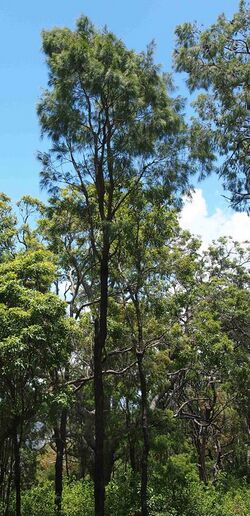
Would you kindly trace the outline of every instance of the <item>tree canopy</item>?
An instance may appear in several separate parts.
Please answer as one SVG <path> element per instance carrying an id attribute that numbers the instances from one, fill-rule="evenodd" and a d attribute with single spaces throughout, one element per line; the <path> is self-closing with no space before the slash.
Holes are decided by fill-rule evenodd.
<path id="1" fill-rule="evenodd" d="M 233 208 L 240 210 L 249 209 L 250 190 L 249 171 L 249 144 L 250 130 L 249 126 L 250 96 L 249 84 L 250 80 L 250 10 L 249 2 L 241 0 L 239 6 L 239 11 L 228 21 L 223 13 L 215 23 L 205 30 L 201 30 L 197 24 L 186 23 L 176 28 L 177 44 L 174 54 L 176 69 L 188 73 L 187 83 L 190 91 L 203 90 L 198 95 L 194 103 L 195 112 L 197 116 L 193 118 L 192 129 L 192 139 L 194 152 L 201 155 L 209 171 L 217 155 L 221 156 L 218 167 L 218 172 L 225 188 L 230 194 L 230 201 Z"/>

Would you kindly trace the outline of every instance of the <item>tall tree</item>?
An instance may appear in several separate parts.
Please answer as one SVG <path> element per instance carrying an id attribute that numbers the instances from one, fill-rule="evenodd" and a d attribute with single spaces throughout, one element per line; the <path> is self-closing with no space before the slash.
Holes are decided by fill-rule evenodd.
<path id="1" fill-rule="evenodd" d="M 176 28 L 177 43 L 174 55 L 177 70 L 187 72 L 188 76 L 187 83 L 190 91 L 203 90 L 198 96 L 194 104 L 197 117 L 192 120 L 192 140 L 193 152 L 199 154 L 205 165 L 204 171 L 209 171 L 218 154 L 222 157 L 219 161 L 218 172 L 223 181 L 223 185 L 230 193 L 230 203 L 237 210 L 249 210 L 250 192 L 250 164 L 249 160 L 250 120 L 250 6 L 248 1 L 241 0 L 238 11 L 230 21 L 222 14 L 215 23 L 205 30 L 200 30 L 196 24 L 186 23 Z"/>
<path id="2" fill-rule="evenodd" d="M 79 205 L 82 215 L 87 221 L 88 246 L 97 271 L 98 285 L 98 308 L 96 312 L 93 351 L 95 411 L 95 510 L 97 516 L 104 515 L 104 396 L 102 362 L 108 330 L 107 324 L 109 292 L 110 264 L 115 253 L 119 229 L 116 223 L 116 215 L 131 192 L 135 192 L 141 182 L 149 187 L 154 180 L 161 185 L 166 197 L 175 191 L 183 191 L 187 185 L 189 168 L 186 158 L 186 132 L 183 120 L 179 113 L 181 103 L 170 99 L 167 93 L 167 79 L 154 64 L 152 49 L 140 54 L 127 50 L 123 43 L 106 30 L 99 33 L 85 17 L 78 20 L 76 32 L 65 29 L 56 29 L 43 33 L 43 46 L 49 68 L 49 88 L 44 94 L 38 106 L 38 112 L 43 133 L 51 138 L 53 145 L 51 151 L 39 156 L 43 165 L 42 184 L 56 196 L 61 185 L 67 185 L 80 196 Z"/>

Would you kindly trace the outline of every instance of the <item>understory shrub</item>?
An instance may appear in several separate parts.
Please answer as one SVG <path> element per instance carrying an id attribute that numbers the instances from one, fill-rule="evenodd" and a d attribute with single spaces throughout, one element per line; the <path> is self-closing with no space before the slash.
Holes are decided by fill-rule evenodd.
<path id="1" fill-rule="evenodd" d="M 206 486 L 200 483 L 194 475 L 192 471 L 188 474 L 184 467 L 183 476 L 177 475 L 176 468 L 180 471 L 183 464 L 183 457 L 178 465 L 174 464 L 175 478 L 158 478 L 158 485 L 156 478 L 152 479 L 148 491 L 149 516 L 248 516 L 250 512 L 250 488 L 245 484 L 230 484 L 230 479 L 223 478 L 222 482 L 218 481 L 217 485 L 210 484 Z M 119 472 L 116 477 L 108 484 L 106 492 L 106 516 L 138 516 L 140 512 L 140 477 L 128 471 L 123 473 Z M 64 486 L 62 508 L 62 516 L 93 516 L 94 510 L 93 481 L 87 479 L 83 481 L 66 481 Z M 54 516 L 54 485 L 52 481 L 45 481 L 23 492 L 22 499 L 22 516 Z M 15 516 L 14 499 L 10 503 L 9 516 Z M 0 505 L 0 515 L 3 516 L 4 512 Z"/>

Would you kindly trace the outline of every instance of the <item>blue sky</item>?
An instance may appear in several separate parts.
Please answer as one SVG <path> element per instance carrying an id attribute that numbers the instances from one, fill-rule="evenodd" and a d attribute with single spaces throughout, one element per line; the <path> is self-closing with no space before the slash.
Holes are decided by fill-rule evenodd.
<path id="1" fill-rule="evenodd" d="M 156 61 L 161 63 L 165 70 L 171 70 L 171 56 L 174 46 L 174 30 L 176 25 L 185 21 L 195 21 L 206 26 L 214 22 L 222 11 L 229 17 L 238 9 L 238 0 L 211 0 L 207 2 L 200 0 L 128 0 L 124 2 L 117 0 L 43 0 L 43 2 L 36 2 L 29 0 L 1 0 L 0 11 L 0 58 L 1 70 L 0 93 L 0 107 L 1 111 L 0 124 L 0 191 L 4 191 L 15 200 L 26 194 L 42 196 L 39 186 L 39 165 L 36 159 L 36 151 L 46 149 L 47 142 L 41 142 L 39 126 L 36 115 L 36 104 L 42 89 L 46 87 L 47 73 L 41 49 L 40 30 L 60 26 L 67 26 L 73 28 L 75 20 L 82 14 L 86 14 L 99 28 L 105 25 L 123 39 L 128 46 L 140 51 L 154 38 L 156 45 Z M 206 201 L 208 214 L 212 214 L 216 208 L 225 209 L 220 187 L 215 177 L 201 184 Z M 178 76 L 176 80 L 181 94 L 186 95 L 183 76 Z"/>

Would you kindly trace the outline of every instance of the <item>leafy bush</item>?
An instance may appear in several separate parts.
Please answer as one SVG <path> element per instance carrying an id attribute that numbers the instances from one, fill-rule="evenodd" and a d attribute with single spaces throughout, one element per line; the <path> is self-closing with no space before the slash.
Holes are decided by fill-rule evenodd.
<path id="1" fill-rule="evenodd" d="M 22 498 L 22 516 L 52 516 L 54 513 L 54 492 L 53 487 L 54 487 L 52 482 L 47 481 L 42 484 L 37 485 L 29 490 L 24 491 Z"/>
<path id="2" fill-rule="evenodd" d="M 93 484 L 89 479 L 82 481 L 77 481 L 71 482 L 65 485 L 63 492 L 63 497 L 62 510 L 63 516 L 93 516 L 94 512 Z"/>
<path id="3" fill-rule="evenodd" d="M 168 476 L 164 475 L 152 478 L 148 491 L 149 516 L 236 516 L 248 516 L 250 512 L 250 488 L 245 484 L 239 487 L 239 483 L 234 483 L 230 477 L 222 476 L 216 486 L 211 484 L 207 486 L 200 483 L 191 466 L 186 463 L 186 458 L 182 455 L 165 466 Z M 106 516 L 137 516 L 140 512 L 140 478 L 130 470 L 124 471 L 118 470 L 115 477 L 109 484 L 106 491 Z M 88 479 L 82 481 L 69 481 L 64 484 L 62 508 L 62 516 L 93 516 L 94 510 L 93 482 Z M 22 516 L 54 516 L 54 482 L 46 481 L 26 491 L 22 494 Z M 14 516 L 15 512 L 14 500 L 12 498 L 9 515 Z M 0 516 L 4 514 L 0 506 Z"/>
<path id="4" fill-rule="evenodd" d="M 140 502 L 139 489 L 140 491 L 139 480 L 139 476 L 134 473 L 129 469 L 126 471 L 118 471 L 115 477 L 109 484 L 106 491 L 106 512 L 107 516 L 132 516 L 139 513 Z"/>

